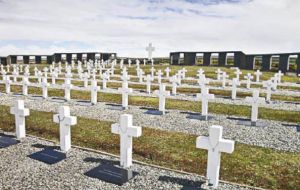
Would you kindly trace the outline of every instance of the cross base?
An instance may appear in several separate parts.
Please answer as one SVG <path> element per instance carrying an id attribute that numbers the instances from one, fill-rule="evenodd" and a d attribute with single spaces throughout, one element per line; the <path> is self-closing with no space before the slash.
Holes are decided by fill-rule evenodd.
<path id="1" fill-rule="evenodd" d="M 92 178 L 96 178 L 100 180 L 115 184 L 121 186 L 125 183 L 134 178 L 138 173 L 133 171 L 129 169 L 125 169 L 118 166 L 104 164 L 92 169 L 89 171 L 85 173 L 85 175 Z"/>
<path id="2" fill-rule="evenodd" d="M 190 114 L 186 117 L 189 119 L 194 119 L 204 121 L 208 121 L 213 119 L 215 117 L 208 115 L 204 116 L 206 115 L 201 115 L 197 113 L 187 113 Z"/>

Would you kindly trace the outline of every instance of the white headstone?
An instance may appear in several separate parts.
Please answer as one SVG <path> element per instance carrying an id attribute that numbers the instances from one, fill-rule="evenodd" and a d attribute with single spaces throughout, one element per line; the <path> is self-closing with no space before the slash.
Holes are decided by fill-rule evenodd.
<path id="1" fill-rule="evenodd" d="M 227 72 L 222 72 L 222 76 L 221 74 L 222 80 L 222 87 L 225 88 L 226 86 L 226 81 L 229 76 L 225 73 Z"/>
<path id="2" fill-rule="evenodd" d="M 42 89 L 42 97 L 46 99 L 47 97 L 48 99 L 48 90 L 49 84 L 46 77 L 43 77 L 41 85 Z"/>
<path id="3" fill-rule="evenodd" d="M 96 104 L 97 102 L 97 98 L 98 92 L 100 89 L 99 85 L 98 87 L 97 84 L 97 80 L 91 80 L 91 88 L 90 86 L 91 94 L 91 102 L 92 104 Z"/>
<path id="4" fill-rule="evenodd" d="M 146 81 L 146 90 L 149 95 L 151 92 L 151 82 L 155 79 L 150 75 L 148 74 L 145 79 Z"/>
<path id="5" fill-rule="evenodd" d="M 214 99 L 214 94 L 209 94 L 209 88 L 207 87 L 201 89 L 201 93 L 199 94 L 197 94 L 197 98 L 200 98 L 201 100 L 201 115 L 205 117 L 207 120 L 208 112 L 208 102 L 210 99 Z"/>
<path id="6" fill-rule="evenodd" d="M 257 122 L 258 114 L 258 108 L 259 104 L 261 104 L 265 102 L 265 98 L 259 97 L 259 91 L 255 89 L 254 91 L 253 89 L 253 97 L 246 97 L 246 102 L 250 103 L 252 107 L 251 110 L 251 122 Z"/>
<path id="7" fill-rule="evenodd" d="M 216 69 L 218 70 L 214 72 L 217 74 L 217 80 L 220 81 L 221 79 L 221 74 L 224 72 L 219 69 Z"/>
<path id="8" fill-rule="evenodd" d="M 236 99 L 237 89 L 237 88 L 240 84 L 240 82 L 237 78 L 233 78 L 232 81 L 232 95 L 231 96 L 234 101 Z"/>
<path id="9" fill-rule="evenodd" d="M 153 93 L 158 96 L 159 100 L 159 111 L 163 112 L 161 113 L 164 114 L 165 114 L 165 105 L 166 97 L 169 96 L 170 96 L 170 92 L 168 91 L 166 91 L 166 86 L 163 84 L 162 83 L 159 87 L 159 90 L 157 90 Z"/>
<path id="10" fill-rule="evenodd" d="M 208 183 L 214 187 L 215 188 L 217 188 L 219 183 L 219 176 L 221 157 L 221 152 L 230 153 L 234 152 L 234 141 L 230 140 L 226 140 L 222 138 L 222 134 L 223 128 L 222 126 L 214 126 L 214 125 L 209 128 L 209 137 L 201 136 L 197 137 L 196 142 L 196 147 L 202 149 L 207 149 L 208 151 L 207 172 L 206 176 L 208 179 Z"/>
<path id="11" fill-rule="evenodd" d="M 26 137 L 25 122 L 25 117 L 28 116 L 29 116 L 29 109 L 25 108 L 24 105 L 24 100 L 18 100 L 15 102 L 15 106 L 10 108 L 10 113 L 15 115 L 15 119 L 16 133 L 17 139 L 20 139 Z"/>
<path id="12" fill-rule="evenodd" d="M 249 89 L 250 89 L 251 85 L 251 80 L 253 79 L 253 75 L 252 77 L 251 73 L 246 73 L 248 74 L 244 76 L 244 79 L 246 79 L 246 88 Z"/>
<path id="13" fill-rule="evenodd" d="M 28 87 L 30 83 L 27 76 L 24 76 L 22 82 L 23 86 L 22 84 L 22 94 L 25 96 L 29 95 L 28 94 Z"/>
<path id="14" fill-rule="evenodd" d="M 6 92 L 8 95 L 11 91 L 11 83 L 10 76 L 6 75 L 5 77 L 5 81 L 4 79 L 5 83 Z"/>
<path id="15" fill-rule="evenodd" d="M 165 70 L 166 74 L 166 76 L 168 79 L 171 71 L 171 70 L 168 66 Z"/>
<path id="16" fill-rule="evenodd" d="M 256 82 L 259 82 L 260 81 L 260 77 L 262 74 L 263 73 L 259 71 L 261 70 L 257 70 L 255 73 L 256 77 Z"/>
<path id="17" fill-rule="evenodd" d="M 116 123 L 111 125 L 111 129 L 112 133 L 121 135 L 120 136 L 120 166 L 124 168 L 129 168 L 132 164 L 132 137 L 140 137 L 142 133 L 142 128 L 137 126 L 133 126 L 132 119 L 132 115 L 127 114 L 123 114 L 120 118 L 120 124 Z"/>
<path id="18" fill-rule="evenodd" d="M 60 127 L 60 148 L 63 152 L 67 152 L 71 147 L 71 132 L 70 127 L 77 124 L 77 117 L 73 116 L 70 116 L 70 108 L 67 106 L 61 106 L 59 109 L 59 113 L 54 115 L 53 117 L 53 121 L 56 123 L 59 123 Z"/>
<path id="19" fill-rule="evenodd" d="M 65 78 L 65 84 L 64 82 L 63 87 L 65 90 L 65 99 L 68 101 L 72 100 L 71 99 L 71 90 L 73 87 L 72 83 L 71 85 L 71 80 L 69 78 Z"/>
<path id="20" fill-rule="evenodd" d="M 118 91 L 122 93 L 122 106 L 124 109 L 128 109 L 128 94 L 131 93 L 132 93 L 132 89 L 130 88 L 128 88 L 128 83 L 127 81 L 123 81 L 122 84 L 122 88 L 119 88 Z"/>
<path id="21" fill-rule="evenodd" d="M 263 82 L 263 87 L 265 87 L 267 91 L 266 96 L 266 101 L 270 102 L 271 101 L 271 97 L 272 89 L 274 85 L 274 83 L 270 80 L 266 81 Z"/>

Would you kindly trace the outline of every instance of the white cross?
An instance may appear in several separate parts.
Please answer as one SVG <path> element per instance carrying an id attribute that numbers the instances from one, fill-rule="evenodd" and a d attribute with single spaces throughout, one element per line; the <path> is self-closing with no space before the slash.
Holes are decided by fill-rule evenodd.
<path id="1" fill-rule="evenodd" d="M 278 83 L 281 83 L 281 77 L 285 75 L 280 71 L 282 70 L 279 70 L 278 73 L 274 74 L 277 75 L 278 81 Z"/>
<path id="2" fill-rule="evenodd" d="M 143 59 L 143 63 L 145 67 L 146 64 L 146 59 Z"/>
<path id="3" fill-rule="evenodd" d="M 67 106 L 61 106 L 59 109 L 59 113 L 54 115 L 53 117 L 53 121 L 56 123 L 59 123 L 60 129 L 60 148 L 63 152 L 67 152 L 71 147 L 71 132 L 70 127 L 77 124 L 77 117 L 73 116 L 70 116 L 70 108 Z"/>
<path id="4" fill-rule="evenodd" d="M 13 81 L 16 82 L 17 82 L 17 77 L 19 74 L 17 70 L 15 69 L 14 68 L 13 75 Z"/>
<path id="5" fill-rule="evenodd" d="M 17 139 L 20 139 L 25 137 L 26 136 L 25 123 L 25 117 L 28 116 L 29 116 L 29 109 L 25 108 L 24 105 L 24 100 L 18 100 L 15 102 L 15 106 L 10 108 L 10 113 L 15 115 L 15 119 L 16 133 Z"/>
<path id="6" fill-rule="evenodd" d="M 153 93 L 158 96 L 159 100 L 159 111 L 163 112 L 161 113 L 164 114 L 165 114 L 165 105 L 166 97 L 169 96 L 170 96 L 170 92 L 168 91 L 166 91 L 166 86 L 163 84 L 162 83 L 159 87 L 159 90 L 157 90 Z"/>
<path id="7" fill-rule="evenodd" d="M 171 70 L 168 66 L 165 70 L 166 74 L 166 77 L 169 78 L 169 73 L 170 75 Z"/>
<path id="8" fill-rule="evenodd" d="M 37 67 L 35 67 L 34 70 L 34 75 L 37 76 L 38 72 L 39 71 Z"/>
<path id="9" fill-rule="evenodd" d="M 131 67 L 131 63 L 132 63 L 131 59 L 128 59 L 128 66 Z"/>
<path id="10" fill-rule="evenodd" d="M 229 76 L 225 73 L 227 72 L 222 72 L 222 76 L 221 74 L 222 80 L 222 87 L 225 88 L 226 86 L 226 80 Z"/>
<path id="11" fill-rule="evenodd" d="M 52 79 L 52 85 L 55 85 L 56 83 L 56 79 L 58 76 L 57 69 L 54 69 L 54 70 L 51 75 Z"/>
<path id="12" fill-rule="evenodd" d="M 161 70 L 157 70 L 159 71 L 155 74 L 157 74 L 157 79 L 159 84 L 161 84 L 161 81 L 163 73 Z"/>
<path id="13" fill-rule="evenodd" d="M 43 75 L 41 71 L 38 71 L 37 75 L 38 79 L 38 82 L 40 85 L 41 81 Z"/>
<path id="14" fill-rule="evenodd" d="M 121 78 L 122 81 L 124 82 L 128 82 L 130 79 L 130 77 L 127 72 L 128 71 L 124 72 L 123 71 Z"/>
<path id="15" fill-rule="evenodd" d="M 88 86 L 88 80 L 90 76 L 89 75 L 86 71 L 83 76 L 84 83 L 84 87 L 87 88 Z"/>
<path id="16" fill-rule="evenodd" d="M 234 101 L 236 98 L 237 90 L 237 86 L 241 85 L 240 84 L 240 82 L 237 78 L 233 78 L 232 81 L 232 95 L 231 96 Z"/>
<path id="17" fill-rule="evenodd" d="M 269 81 L 264 81 L 263 84 L 263 88 L 264 86 L 267 90 L 266 99 L 266 101 L 270 102 L 271 100 L 272 87 L 273 89 L 274 87 L 274 82 L 273 84 L 272 80 L 267 80 Z"/>
<path id="18" fill-rule="evenodd" d="M 154 80 L 152 76 L 151 75 L 147 75 L 146 78 L 146 90 L 149 95 L 151 92 L 151 82 Z"/>
<path id="19" fill-rule="evenodd" d="M 200 78 L 203 74 L 204 76 L 204 72 L 205 72 L 202 68 L 197 71 L 197 76 Z"/>
<path id="20" fill-rule="evenodd" d="M 224 72 L 219 69 L 216 69 L 218 70 L 214 72 L 217 74 L 217 79 L 218 81 L 221 80 L 221 74 Z"/>
<path id="21" fill-rule="evenodd" d="M 257 90 L 253 90 L 253 97 L 246 97 L 245 101 L 251 104 L 252 105 L 251 114 L 251 122 L 256 122 L 258 117 L 258 107 L 260 103 L 264 103 L 265 102 L 265 98 L 259 97 L 259 91 Z"/>
<path id="22" fill-rule="evenodd" d="M 5 83 L 6 92 L 8 95 L 11 91 L 11 83 L 10 76 L 6 75 L 4 77 L 6 78 L 4 79 Z"/>
<path id="23" fill-rule="evenodd" d="M 97 80 L 91 80 L 91 88 L 90 86 L 91 94 L 91 102 L 92 104 L 96 104 L 97 102 L 97 94 L 100 89 L 99 85 L 98 87 L 97 84 Z"/>
<path id="24" fill-rule="evenodd" d="M 208 100 L 216 98 L 214 96 L 214 94 L 209 94 L 209 88 L 207 87 L 201 89 L 201 93 L 199 94 L 197 94 L 197 98 L 200 98 L 201 100 L 201 107 L 202 105 L 201 111 L 201 115 L 205 117 L 206 121 L 207 120 L 208 112 Z"/>
<path id="25" fill-rule="evenodd" d="M 45 77 L 43 77 L 41 85 L 42 89 L 42 97 L 46 99 L 47 97 L 48 99 L 48 91 L 49 83 L 47 82 L 47 78 Z"/>
<path id="26" fill-rule="evenodd" d="M 242 73 L 240 70 L 241 69 L 237 69 L 234 73 L 236 74 L 236 77 L 239 82 L 240 76 Z"/>
<path id="27" fill-rule="evenodd" d="M 173 75 L 170 79 L 169 77 L 169 80 L 172 84 L 172 95 L 176 95 L 177 93 L 177 86 L 180 85 L 180 81 L 181 82 L 178 76 L 177 75 Z"/>
<path id="28" fill-rule="evenodd" d="M 154 77 L 155 68 L 153 67 L 152 66 L 150 70 L 151 72 L 151 76 Z"/>
<path id="29" fill-rule="evenodd" d="M 65 99 L 68 101 L 72 100 L 71 99 L 71 90 L 73 87 L 72 83 L 71 85 L 71 80 L 69 78 L 65 78 L 65 84 L 64 82 L 63 87 L 65 90 Z"/>
<path id="30" fill-rule="evenodd" d="M 146 47 L 146 51 L 148 52 L 148 60 L 152 60 L 152 54 L 155 50 L 155 47 L 152 46 L 152 43 L 149 43 L 148 47 Z"/>
<path id="31" fill-rule="evenodd" d="M 199 74 L 199 78 L 198 81 L 197 81 L 201 89 L 202 89 L 203 86 L 204 88 L 206 84 L 209 84 L 209 82 L 206 78 L 204 74 L 200 75 Z"/>
<path id="32" fill-rule="evenodd" d="M 181 70 L 181 72 L 182 76 L 181 74 L 182 78 L 185 78 L 187 70 L 184 68 Z"/>
<path id="33" fill-rule="evenodd" d="M 219 183 L 219 176 L 221 157 L 221 152 L 230 153 L 234 152 L 234 141 L 230 140 L 226 140 L 222 138 L 222 134 L 223 128 L 222 126 L 218 126 L 212 125 L 214 126 L 209 127 L 209 135 L 208 137 L 202 136 L 197 137 L 196 142 L 196 148 L 205 149 L 209 150 L 208 151 L 207 171 L 206 175 L 208 179 L 208 183 L 212 185 L 213 185 L 214 188 L 217 188 Z"/>
<path id="34" fill-rule="evenodd" d="M 105 89 L 107 88 L 107 82 L 109 79 L 109 75 L 106 71 L 102 76 L 102 88 Z"/>
<path id="35" fill-rule="evenodd" d="M 140 137 L 142 134 L 142 128 L 137 126 L 133 126 L 132 119 L 132 115 L 127 114 L 123 114 L 120 118 L 120 122 L 111 125 L 111 132 L 115 134 L 119 134 L 120 136 L 120 166 L 124 168 L 129 168 L 132 164 L 132 137 Z"/>
<path id="36" fill-rule="evenodd" d="M 245 75 L 244 78 L 245 80 L 246 78 L 246 88 L 249 89 L 250 89 L 251 85 L 251 80 L 253 79 L 253 75 L 252 77 L 251 73 L 247 73 L 246 77 Z"/>
<path id="37" fill-rule="evenodd" d="M 277 89 L 278 81 L 278 77 L 276 74 L 273 78 L 272 76 L 270 80 L 273 82 L 273 86 L 272 89 L 275 90 Z"/>
<path id="38" fill-rule="evenodd" d="M 44 75 L 47 79 L 48 75 L 48 71 L 49 71 L 47 67 L 44 67 L 43 71 L 44 73 Z"/>
<path id="39" fill-rule="evenodd" d="M 136 59 L 136 65 L 138 69 L 140 67 L 140 63 L 139 59 Z"/>
<path id="40" fill-rule="evenodd" d="M 128 109 L 128 95 L 130 92 L 131 94 L 133 90 L 130 88 L 128 88 L 128 83 L 127 81 L 123 81 L 122 86 L 122 88 L 119 88 L 118 91 L 122 93 L 122 106 L 124 109 Z"/>
<path id="41" fill-rule="evenodd" d="M 23 95 L 26 96 L 28 95 L 28 86 L 30 83 L 27 76 L 24 76 L 22 82 L 23 82 L 22 89 Z"/>
<path id="42" fill-rule="evenodd" d="M 140 68 L 138 73 L 139 81 L 141 84 L 143 81 L 143 75 L 146 73 L 141 69 Z"/>
<path id="43" fill-rule="evenodd" d="M 261 73 L 260 70 L 258 70 L 255 72 L 256 78 L 256 82 L 259 82 L 260 80 L 260 75 L 262 75 L 262 71 Z"/>

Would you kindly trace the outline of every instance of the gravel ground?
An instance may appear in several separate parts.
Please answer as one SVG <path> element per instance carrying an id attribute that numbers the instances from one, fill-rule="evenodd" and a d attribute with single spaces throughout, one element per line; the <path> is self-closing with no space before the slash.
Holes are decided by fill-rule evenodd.
<path id="1" fill-rule="evenodd" d="M 298 102 L 276 101 L 272 101 L 269 103 L 261 104 L 260 107 L 264 107 L 266 108 L 283 110 L 296 111 L 300 111 L 300 103 Z M 246 100 L 244 99 L 238 98 L 235 100 L 218 96 L 216 96 L 215 99 L 209 101 L 211 102 L 228 104 L 237 105 L 250 105 L 244 101 Z M 172 99 L 185 100 L 192 101 L 200 101 L 200 100 L 196 98 L 196 94 L 177 94 L 176 96 L 172 95 L 167 98 Z M 149 94 L 142 90 L 137 90 L 137 89 L 133 91 L 132 95 L 138 96 L 155 97 L 156 97 L 153 93 L 149 95 Z M 118 89 L 107 88 L 106 90 L 100 90 L 100 92 L 108 92 L 118 94 L 122 94 L 116 90 Z M 76 90 L 86 91 L 90 91 L 91 90 L 82 87 L 76 86 L 74 86 L 73 89 Z M 62 89 L 64 88 L 60 85 L 56 84 L 57 85 L 52 85 L 48 88 Z M 287 90 L 284 95 L 287 96 L 291 96 L 295 93 Z M 28 86 L 40 87 L 40 85 L 36 83 L 32 83 Z M 18 82 L 13 82 L 12 85 L 18 85 L 22 86 L 22 83 Z M 217 87 L 213 89 L 224 89 L 222 88 Z M 0 80 L 0 84 L 4 84 L 4 82 Z M 295 92 L 300 95 L 300 92 Z"/>
<path id="2" fill-rule="evenodd" d="M 87 177 L 84 173 L 102 164 L 112 164 L 117 165 L 119 161 L 115 158 L 110 156 L 82 150 L 83 149 L 73 148 L 68 152 L 66 159 L 53 165 L 49 165 L 27 157 L 31 154 L 40 151 L 45 147 L 54 147 L 53 143 L 30 137 L 26 137 L 21 143 L 6 148 L 0 149 L 0 189 L 41 189 L 87 189 L 91 190 L 96 189 L 129 189 L 188 189 L 211 189 L 205 184 L 205 180 L 203 177 L 193 174 L 185 174 L 155 167 L 152 167 L 134 163 L 132 169 L 139 173 L 134 179 L 122 186 L 118 186 L 113 184 L 102 181 L 98 179 Z M 220 182 L 219 189 L 252 189 L 248 187 L 243 187 L 236 184 L 232 184 Z"/>
<path id="3" fill-rule="evenodd" d="M 263 127 L 257 127 L 241 125 L 237 124 L 238 120 L 242 120 L 245 118 L 231 118 L 224 115 L 213 115 L 212 119 L 208 121 L 200 121 L 194 113 L 177 110 L 169 110 L 167 114 L 162 116 L 155 113 L 151 113 L 151 109 L 135 106 L 129 106 L 128 110 L 121 111 L 119 106 L 115 106 L 101 102 L 99 102 L 92 107 L 89 102 L 85 102 L 73 100 L 68 103 L 62 103 L 52 99 L 44 100 L 40 98 L 32 97 L 26 98 L 21 96 L 19 97 L 14 97 L 3 94 L 0 97 L 0 104 L 8 105 L 11 106 L 16 98 L 21 98 L 25 99 L 25 106 L 35 110 L 57 112 L 59 106 L 63 104 L 71 107 L 71 114 L 88 118 L 118 122 L 121 114 L 128 113 L 132 114 L 134 119 L 133 120 L 135 125 L 160 129 L 170 131 L 184 132 L 185 133 L 199 135 L 208 135 L 208 127 L 214 124 L 220 125 L 224 127 L 224 131 L 223 134 L 224 138 L 231 139 L 246 144 L 294 152 L 300 152 L 300 126 L 294 123 L 290 123 L 267 120 L 259 120 L 264 124 Z"/>

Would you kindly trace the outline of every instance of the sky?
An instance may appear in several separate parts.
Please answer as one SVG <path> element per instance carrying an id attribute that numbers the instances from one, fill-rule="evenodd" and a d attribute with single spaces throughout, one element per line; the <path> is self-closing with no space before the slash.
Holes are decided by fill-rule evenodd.
<path id="1" fill-rule="evenodd" d="M 86 52 L 90 51 L 109 52 L 116 52 L 119 56 L 140 57 L 147 57 L 146 47 L 151 41 L 155 48 L 154 57 L 168 56 L 171 51 L 228 51 L 238 50 L 248 53 L 267 53 L 300 52 L 300 26 L 299 22 L 300 14 L 300 0 L 294 0 L 25 0 L 0 0 L 0 56 L 5 56 L 11 54 L 52 54 L 56 52 Z"/>

